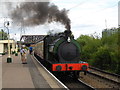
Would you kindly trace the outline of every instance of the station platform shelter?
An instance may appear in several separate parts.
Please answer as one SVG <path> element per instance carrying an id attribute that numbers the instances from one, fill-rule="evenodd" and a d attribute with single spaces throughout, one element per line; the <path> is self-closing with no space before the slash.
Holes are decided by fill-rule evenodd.
<path id="1" fill-rule="evenodd" d="M 8 51 L 8 40 L 0 40 L 0 54 L 6 54 Z M 9 40 L 10 46 L 10 51 L 11 53 L 16 51 L 17 53 L 17 45 L 15 41 L 16 40 Z"/>

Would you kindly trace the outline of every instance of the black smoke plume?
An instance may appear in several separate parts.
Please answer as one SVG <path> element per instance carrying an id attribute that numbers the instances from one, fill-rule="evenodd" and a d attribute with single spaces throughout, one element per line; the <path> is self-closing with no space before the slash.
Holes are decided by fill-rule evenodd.
<path id="1" fill-rule="evenodd" d="M 59 22 L 63 24 L 67 30 L 70 30 L 70 18 L 69 20 L 67 13 L 69 12 L 65 9 L 59 10 L 57 6 L 52 3 L 52 4 L 49 2 L 25 2 L 23 3 L 22 3 L 13 10 L 11 14 L 11 18 L 12 18 L 14 22 L 24 24 L 24 26 L 33 26 L 43 24 L 46 22 L 50 22 L 49 23 L 53 21 Z"/>

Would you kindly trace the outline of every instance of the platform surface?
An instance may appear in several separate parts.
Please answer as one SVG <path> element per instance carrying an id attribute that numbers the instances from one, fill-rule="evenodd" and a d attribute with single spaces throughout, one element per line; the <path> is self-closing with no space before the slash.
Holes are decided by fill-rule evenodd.
<path id="1" fill-rule="evenodd" d="M 37 63 L 34 59 L 33 56 L 28 53 L 27 56 L 27 64 L 22 64 L 21 59 L 20 53 L 17 55 L 19 56 L 11 55 L 12 61 L 12 63 L 7 63 L 7 55 L 0 56 L 1 59 L 2 57 L 2 88 L 64 88 L 58 84 L 54 79 L 53 81 L 53 78 L 46 73 L 43 68 L 41 68 L 43 67 L 38 64 Z"/>

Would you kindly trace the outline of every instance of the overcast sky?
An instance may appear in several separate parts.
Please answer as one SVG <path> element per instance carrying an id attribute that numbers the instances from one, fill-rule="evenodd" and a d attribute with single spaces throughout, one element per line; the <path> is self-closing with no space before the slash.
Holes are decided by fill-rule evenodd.
<path id="1" fill-rule="evenodd" d="M 119 0 L 51 0 L 51 3 L 53 3 L 58 6 L 60 10 L 64 8 L 67 8 L 65 9 L 69 10 L 68 15 L 71 21 L 71 29 L 76 39 L 77 38 L 82 34 L 86 35 L 88 35 L 96 33 L 101 36 L 102 30 L 106 28 L 118 27 L 118 4 Z M 5 3 L 0 3 L 0 29 L 3 28 L 4 28 L 4 21 L 8 21 L 9 20 L 12 24 L 9 26 L 11 38 L 13 38 L 19 40 L 20 36 L 20 34 L 21 26 L 15 26 L 11 20 L 7 12 L 7 10 L 9 11 L 13 9 L 11 8 L 15 7 L 15 5 L 19 3 L 15 2 L 16 3 L 11 2 L 14 4 L 13 7 L 9 8 L 9 9 L 3 4 Z M 23 30 L 25 30 L 25 34 L 23 31 L 22 34 L 30 35 L 37 34 L 37 35 L 41 34 L 45 34 L 50 30 L 55 30 L 54 32 L 64 31 L 65 30 L 64 25 L 59 24 L 61 23 L 56 23 L 54 22 L 50 24 L 46 23 L 43 25 L 41 25 L 33 27 L 28 27 L 26 28 L 22 27 Z M 21 0 L 17 0 L 19 1 Z"/>

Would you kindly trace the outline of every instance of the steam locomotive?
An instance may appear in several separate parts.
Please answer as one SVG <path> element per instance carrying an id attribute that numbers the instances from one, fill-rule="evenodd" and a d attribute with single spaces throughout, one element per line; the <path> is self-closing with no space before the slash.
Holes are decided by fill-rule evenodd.
<path id="1" fill-rule="evenodd" d="M 47 62 L 47 65 L 50 70 L 55 73 L 59 72 L 63 72 L 68 74 L 72 73 L 74 77 L 79 77 L 79 72 L 82 71 L 83 71 L 85 75 L 87 70 L 88 72 L 88 68 L 89 64 L 86 62 L 84 62 L 80 61 L 80 56 L 81 52 L 79 43 L 75 40 L 73 35 L 72 34 L 70 30 L 65 30 L 65 31 L 61 33 L 55 34 L 54 35 L 52 34 L 45 36 L 43 40 L 40 42 L 36 44 L 34 52 L 36 56 L 37 56 L 43 59 L 43 61 Z"/>

